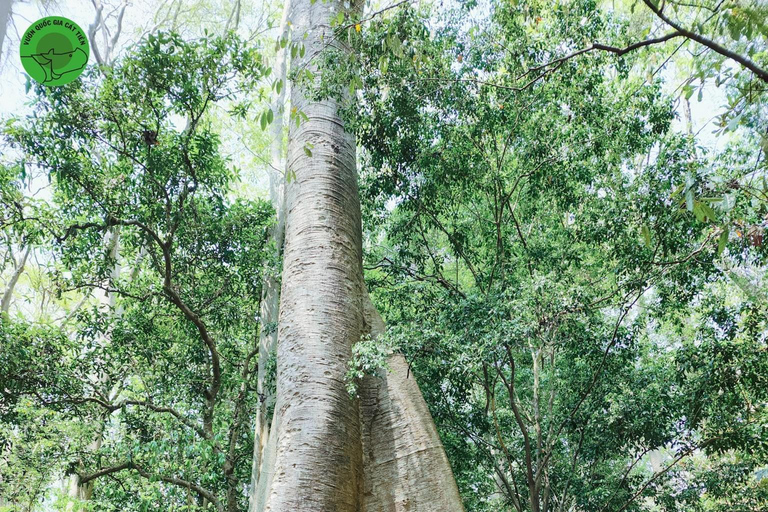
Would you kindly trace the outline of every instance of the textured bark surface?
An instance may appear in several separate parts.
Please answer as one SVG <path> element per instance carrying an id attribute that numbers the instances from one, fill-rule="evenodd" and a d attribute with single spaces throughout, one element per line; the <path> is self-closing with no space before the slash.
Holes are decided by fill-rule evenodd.
<path id="1" fill-rule="evenodd" d="M 358 404 L 347 392 L 344 379 L 353 344 L 359 341 L 363 326 L 360 200 L 358 196 L 354 137 L 345 131 L 335 100 L 311 101 L 305 97 L 305 86 L 294 85 L 291 104 L 308 117 L 298 128 L 292 128 L 288 153 L 288 169 L 295 177 L 288 186 L 286 234 L 281 294 L 277 357 L 277 397 L 273 425 L 267 457 L 274 460 L 274 465 L 264 462 L 259 486 L 264 499 L 262 511 L 356 512 L 360 510 L 360 489 L 362 481 L 362 458 Z M 335 1 L 319 2 L 301 0 L 293 2 L 294 43 L 306 45 L 305 57 L 295 64 L 316 72 L 317 53 L 335 36 L 328 23 L 340 3 Z M 311 157 L 304 151 L 311 146 Z"/>
<path id="2" fill-rule="evenodd" d="M 287 188 L 287 213 L 277 351 L 277 401 L 268 440 L 262 451 L 260 473 L 250 512 L 400 512 L 461 512 L 463 508 L 452 472 L 425 401 L 402 356 L 391 357 L 389 374 L 366 378 L 361 388 L 361 401 L 351 399 L 344 382 L 352 347 L 368 329 L 375 337 L 384 331 L 384 324 L 367 296 L 362 274 L 361 224 L 354 137 L 345 131 L 335 100 L 309 101 L 301 84 L 295 84 L 291 92 L 292 106 L 309 118 L 290 131 L 287 168 L 294 178 Z M 294 28 L 292 42 L 306 45 L 305 56 L 291 65 L 317 73 L 318 56 L 325 47 L 339 43 L 328 23 L 343 6 L 337 1 L 293 0 L 290 18 Z"/>
<path id="3" fill-rule="evenodd" d="M 418 386 L 402 355 L 394 354 L 388 360 L 389 370 L 377 376 L 367 376 L 360 385 L 359 392 L 361 398 L 360 411 L 363 436 L 364 464 L 363 512 L 460 512 L 464 510 L 451 468 L 430 413 Z M 374 339 L 384 332 L 386 326 L 370 301 L 366 296 L 365 317 Z"/>

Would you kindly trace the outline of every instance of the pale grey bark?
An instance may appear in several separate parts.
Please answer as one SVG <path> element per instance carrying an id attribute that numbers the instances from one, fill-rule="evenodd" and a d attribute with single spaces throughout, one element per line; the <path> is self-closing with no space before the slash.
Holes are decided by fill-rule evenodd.
<path id="1" fill-rule="evenodd" d="M 128 5 L 128 0 L 122 0 L 121 5 L 108 15 L 104 14 L 105 7 L 100 0 L 91 0 L 95 11 L 95 18 L 93 23 L 89 27 L 89 38 L 95 59 L 100 66 L 112 65 L 115 57 L 114 52 L 117 46 L 118 41 L 122 31 L 122 27 L 125 11 Z M 114 27 L 111 30 L 108 25 L 108 19 L 111 15 L 115 15 L 116 19 Z M 98 40 L 97 34 L 100 30 L 102 38 L 101 44 Z"/>
<path id="2" fill-rule="evenodd" d="M 268 511 L 357 512 L 360 508 L 362 457 L 358 404 L 347 392 L 344 379 L 353 344 L 359 340 L 363 329 L 360 201 L 357 186 L 355 139 L 344 128 L 337 102 L 332 99 L 311 101 L 305 85 L 295 83 L 291 93 L 292 105 L 308 117 L 298 128 L 292 128 L 288 152 L 288 169 L 295 177 L 288 187 L 285 250 L 284 254 L 277 355 L 277 397 L 267 457 L 275 462 L 271 468 L 263 464 L 259 487 L 263 500 L 258 509 Z M 328 22 L 341 6 L 339 1 L 316 2 L 297 0 L 293 5 L 291 18 L 294 24 L 293 43 L 306 45 L 305 56 L 295 64 L 317 73 L 317 58 L 313 59 L 335 36 Z M 312 157 L 304 151 L 309 145 L 312 149 Z"/>
<path id="3" fill-rule="evenodd" d="M 336 100 L 311 101 L 305 84 L 294 84 L 291 105 L 308 118 L 297 127 L 292 127 L 288 153 L 288 170 L 294 178 L 288 187 L 285 246 L 280 304 L 277 355 L 277 398 L 270 434 L 262 455 L 261 471 L 251 512 L 434 512 L 461 512 L 463 507 L 449 464 L 427 406 L 401 355 L 391 357 L 389 374 L 366 379 L 361 388 L 362 402 L 348 395 L 345 378 L 352 347 L 366 331 L 379 335 L 385 326 L 373 308 L 363 282 L 360 204 L 357 183 L 355 138 L 345 130 Z M 292 13 L 293 43 L 306 45 L 305 56 L 295 63 L 297 69 L 307 69 L 318 75 L 317 57 L 326 46 L 340 44 L 328 22 L 343 8 L 340 1 L 294 0 Z"/>
<path id="4" fill-rule="evenodd" d="M 2 64 L 4 59 L 4 51 L 5 47 L 4 45 L 11 22 L 12 14 L 12 7 L 15 0 L 0 0 L 0 64 Z"/>
<path id="5" fill-rule="evenodd" d="M 685 130 L 688 135 L 693 135 L 693 128 L 691 108 L 689 99 L 682 97 L 683 116 L 685 123 Z"/>
<path id="6" fill-rule="evenodd" d="M 27 245 L 21 258 L 18 262 L 14 260 L 15 267 L 4 292 L 0 304 L 0 314 L 6 314 L 9 312 L 14 290 L 24 270 L 28 256 L 31 250 L 31 245 Z"/>
<path id="7" fill-rule="evenodd" d="M 395 353 L 388 360 L 389 370 L 378 375 L 365 377 L 360 387 L 361 406 L 360 411 L 363 434 L 365 488 L 362 511 L 367 512 L 461 512 L 463 506 L 451 468 L 427 405 L 404 357 Z M 385 325 L 366 294 L 365 317 L 374 339 L 384 333 Z"/>
<path id="8" fill-rule="evenodd" d="M 241 4 L 240 0 L 235 0 L 232 11 L 231 11 L 225 26 L 224 31 L 225 33 L 230 30 L 237 30 L 239 26 L 241 15 Z"/>

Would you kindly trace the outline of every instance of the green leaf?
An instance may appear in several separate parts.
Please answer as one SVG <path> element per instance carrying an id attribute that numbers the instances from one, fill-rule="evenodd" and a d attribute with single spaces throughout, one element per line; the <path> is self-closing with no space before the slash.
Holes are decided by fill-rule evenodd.
<path id="1" fill-rule="evenodd" d="M 729 226 L 724 226 L 723 230 L 718 239 L 718 244 L 717 255 L 720 256 L 723 252 L 725 248 L 728 241 L 729 235 Z"/>
<path id="2" fill-rule="evenodd" d="M 727 125 L 727 130 L 730 131 L 735 131 L 739 124 L 741 120 L 742 116 L 742 114 L 740 114 L 730 119 Z"/>
<path id="3" fill-rule="evenodd" d="M 308 148 L 310 147 L 304 146 L 303 148 L 305 153 L 308 157 L 312 157 L 312 151 Z"/>
<path id="4" fill-rule="evenodd" d="M 401 58 L 404 56 L 401 45 L 400 39 L 395 35 L 390 35 L 387 39 L 387 44 L 394 54 Z"/>
<path id="5" fill-rule="evenodd" d="M 642 233 L 645 243 L 646 247 L 650 247 L 652 242 L 651 238 L 651 234 L 650 230 L 648 226 L 644 224 L 642 227 Z"/>
<path id="6" fill-rule="evenodd" d="M 691 213 L 694 209 L 694 199 L 692 189 L 688 188 L 685 193 L 685 197 L 686 207 Z"/>
<path id="7" fill-rule="evenodd" d="M 702 211 L 709 221 L 716 221 L 717 217 L 716 212 L 706 203 L 701 200 L 698 204 Z"/>
<path id="8" fill-rule="evenodd" d="M 262 130 L 265 130 L 267 126 L 267 117 L 265 112 L 263 112 L 260 117 L 260 126 Z"/>
<path id="9" fill-rule="evenodd" d="M 698 220 L 702 223 L 706 221 L 706 215 L 702 208 L 703 203 L 696 201 L 693 208 L 693 212 L 697 219 Z"/>
<path id="10" fill-rule="evenodd" d="M 760 143 L 763 150 L 767 155 L 768 153 L 768 135 L 763 135 Z"/>

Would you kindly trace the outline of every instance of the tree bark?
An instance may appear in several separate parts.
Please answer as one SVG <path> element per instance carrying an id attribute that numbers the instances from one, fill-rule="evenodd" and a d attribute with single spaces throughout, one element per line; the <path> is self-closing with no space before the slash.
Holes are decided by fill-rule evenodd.
<path id="1" fill-rule="evenodd" d="M 11 21 L 12 15 L 12 7 L 15 0 L 4 0 L 0 2 L 0 65 L 4 64 L 4 45 L 5 41 Z"/>
<path id="2" fill-rule="evenodd" d="M 376 376 L 366 376 L 360 386 L 361 406 L 360 411 L 363 434 L 364 464 L 364 487 L 363 510 L 367 512 L 403 512 L 407 511 L 428 512 L 461 512 L 463 505 L 449 463 L 427 405 L 404 357 L 395 353 L 388 360 L 389 371 Z M 365 301 L 365 318 L 374 339 L 384 333 L 386 326 L 366 294 Z"/>
<path id="3" fill-rule="evenodd" d="M 685 122 L 685 130 L 686 134 L 691 135 L 693 134 L 693 128 L 691 108 L 689 99 L 683 97 L 682 100 L 683 117 Z"/>
<path id="4" fill-rule="evenodd" d="M 263 467 L 259 485 L 260 511 L 356 512 L 360 510 L 362 458 L 358 404 L 347 392 L 344 379 L 353 344 L 359 341 L 363 327 L 362 301 L 362 263 L 360 203 L 357 184 L 355 139 L 344 128 L 336 100 L 311 101 L 306 85 L 294 84 L 291 95 L 292 106 L 305 114 L 307 119 L 291 132 L 288 154 L 288 169 L 295 177 L 288 187 L 286 233 L 279 320 L 277 358 L 277 396 L 270 441 L 265 457 L 272 467 Z M 299 0 L 293 3 L 293 43 L 306 46 L 305 56 L 295 63 L 317 74 L 317 55 L 335 35 L 328 24 L 341 5 L 338 1 L 317 2 Z M 312 146 L 311 157 L 304 150 Z"/>
<path id="5" fill-rule="evenodd" d="M 31 245 L 28 244 L 21 258 L 18 262 L 14 261 L 15 266 L 14 271 L 9 280 L 0 302 L 0 313 L 4 314 L 8 314 L 10 308 L 14 290 L 19 279 L 24 270 L 27 259 L 31 249 Z"/>

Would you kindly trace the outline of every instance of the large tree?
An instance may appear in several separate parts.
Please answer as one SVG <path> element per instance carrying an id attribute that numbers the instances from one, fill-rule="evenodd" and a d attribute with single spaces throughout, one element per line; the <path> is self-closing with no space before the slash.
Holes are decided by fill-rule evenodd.
<path id="1" fill-rule="evenodd" d="M 313 2 L 309 0 L 291 2 L 292 46 L 300 49 L 292 64 L 291 104 L 298 122 L 290 129 L 286 174 L 292 178 L 287 186 L 286 224 L 277 354 L 277 395 L 272 426 L 262 462 L 256 500 L 258 510 L 378 511 L 389 510 L 460 510 L 462 506 L 451 471 L 425 403 L 413 379 L 408 380 L 402 360 L 394 356 L 391 372 L 368 380 L 362 399 L 350 396 L 345 378 L 353 347 L 365 335 L 377 337 L 383 330 L 381 319 L 371 305 L 363 279 L 360 201 L 357 182 L 356 140 L 341 118 L 340 109 L 353 101 L 349 94 L 317 100 L 314 88 L 322 79 L 321 58 L 329 47 L 345 52 L 360 13 L 356 5 L 346 8 L 339 2 Z"/>
<path id="2" fill-rule="evenodd" d="M 49 180 L 56 191 L 48 207 L 38 208 L 9 195 L 12 221 L 26 226 L 51 244 L 53 292 L 70 298 L 66 321 L 55 323 L 48 339 L 30 322 L 4 317 L 4 351 L 9 353 L 1 386 L 62 417 L 70 416 L 73 430 L 60 448 L 66 457 L 65 472 L 74 474 L 67 509 L 81 508 L 81 500 L 94 498 L 101 509 L 150 506 L 164 495 L 170 508 L 194 505 L 229 511 L 241 510 L 246 499 L 242 490 L 250 473 L 251 438 L 248 417 L 258 398 L 254 393 L 259 329 L 257 314 L 271 209 L 265 202 L 233 200 L 227 196 L 236 174 L 219 150 L 219 140 L 206 116 L 215 104 L 249 93 L 267 69 L 259 53 L 233 36 L 205 38 L 188 44 L 177 35 L 161 34 L 149 38 L 105 74 L 93 68 L 84 80 L 60 89 L 37 89 L 36 118 L 16 122 L 6 130 L 9 138 L 28 160 L 21 166 L 40 179 Z M 41 351 L 56 354 L 61 358 L 48 368 L 49 359 L 34 360 Z M 21 431 L 3 432 L 13 439 L 30 427 L 21 413 Z M 29 338 L 38 340 L 30 352 L 23 348 Z M 30 331 L 17 339 L 10 333 Z"/>

